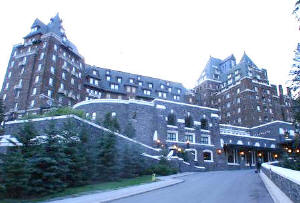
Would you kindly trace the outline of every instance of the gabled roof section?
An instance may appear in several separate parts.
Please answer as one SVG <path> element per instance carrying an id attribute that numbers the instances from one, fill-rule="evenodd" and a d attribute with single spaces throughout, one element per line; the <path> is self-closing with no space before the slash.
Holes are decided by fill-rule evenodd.
<path id="1" fill-rule="evenodd" d="M 60 18 L 58 12 L 55 17 L 51 18 L 51 21 L 49 22 L 47 26 L 48 30 L 46 31 L 54 33 L 60 37 L 66 37 L 64 31 L 64 30 L 62 26 L 62 20 Z"/>
<path id="2" fill-rule="evenodd" d="M 236 61 L 236 59 L 234 55 L 232 53 L 231 55 L 224 59 L 222 62 L 225 62 L 229 60 L 233 60 Z"/>
<path id="3" fill-rule="evenodd" d="M 41 27 L 39 28 L 44 27 L 47 26 L 41 21 L 40 21 L 37 17 L 31 27 L 32 28 L 37 27 Z"/>
<path id="4" fill-rule="evenodd" d="M 252 65 L 256 67 L 257 67 L 255 64 L 246 53 L 245 51 L 240 61 L 240 63 L 243 63 L 248 65 Z"/>

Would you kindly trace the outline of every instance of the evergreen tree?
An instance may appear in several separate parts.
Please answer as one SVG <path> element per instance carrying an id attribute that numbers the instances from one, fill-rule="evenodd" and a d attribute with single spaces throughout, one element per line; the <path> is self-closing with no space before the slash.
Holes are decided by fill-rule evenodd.
<path id="1" fill-rule="evenodd" d="M 82 136 L 81 138 L 79 134 L 79 130 L 71 120 L 66 121 L 64 125 L 62 133 L 64 137 L 66 140 L 66 144 L 65 151 L 66 155 L 70 161 L 68 166 L 68 170 L 66 175 L 66 179 L 68 184 L 68 186 L 77 186 L 85 184 L 87 181 L 87 162 L 85 150 L 83 149 L 81 145 L 82 145 L 85 138 Z"/>
<path id="2" fill-rule="evenodd" d="M 64 190 L 66 186 L 66 175 L 68 171 L 68 166 L 70 165 L 70 161 L 64 152 L 65 150 L 65 141 L 59 134 L 59 133 L 55 127 L 54 121 L 51 121 L 49 125 L 45 130 L 45 133 L 47 137 L 41 147 L 40 152 L 35 155 L 30 161 L 31 167 L 32 165 L 30 184 L 31 194 L 35 196 L 49 194 Z"/>
<path id="3" fill-rule="evenodd" d="M 97 178 L 101 180 L 114 180 L 118 178 L 117 169 L 118 169 L 117 162 L 116 136 L 114 133 L 110 132 L 103 132 L 103 133 L 101 137 L 98 142 L 97 151 L 98 149 L 97 158 L 96 156 L 97 161 L 96 165 L 97 171 Z M 103 123 L 104 127 L 109 129 L 112 131 L 119 131 L 120 129 L 119 125 L 116 118 L 112 118 L 111 113 L 107 113 L 105 116 L 105 119 Z"/>
<path id="4" fill-rule="evenodd" d="M 13 198 L 17 198 L 25 196 L 28 190 L 28 182 L 30 177 L 29 172 L 29 168 L 25 158 L 23 156 L 18 147 L 17 147 L 10 149 L 8 153 L 4 155 L 3 162 L 3 185 L 5 189 L 5 193 L 7 197 Z"/>

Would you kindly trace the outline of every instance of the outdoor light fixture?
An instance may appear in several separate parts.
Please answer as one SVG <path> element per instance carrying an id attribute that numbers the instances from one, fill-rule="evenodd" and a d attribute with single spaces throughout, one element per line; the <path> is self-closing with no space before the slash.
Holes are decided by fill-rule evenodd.
<path id="1" fill-rule="evenodd" d="M 222 152 L 222 150 L 221 149 L 217 149 L 217 154 L 221 154 Z"/>
<path id="2" fill-rule="evenodd" d="M 177 149 L 179 153 L 180 152 L 183 150 L 180 148 Z"/>
<path id="3" fill-rule="evenodd" d="M 161 141 L 158 139 L 155 141 L 159 144 Z"/>
<path id="4" fill-rule="evenodd" d="M 288 153 L 292 153 L 292 149 L 288 149 Z"/>
<path id="5" fill-rule="evenodd" d="M 296 149 L 296 153 L 299 153 L 300 151 L 300 149 Z"/>
<path id="6" fill-rule="evenodd" d="M 262 155 L 262 153 L 258 153 L 258 156 L 261 157 Z"/>
<path id="7" fill-rule="evenodd" d="M 274 154 L 274 158 L 278 158 L 278 154 Z"/>
<path id="8" fill-rule="evenodd" d="M 241 156 L 245 155 L 245 154 L 242 150 L 240 153 Z"/>

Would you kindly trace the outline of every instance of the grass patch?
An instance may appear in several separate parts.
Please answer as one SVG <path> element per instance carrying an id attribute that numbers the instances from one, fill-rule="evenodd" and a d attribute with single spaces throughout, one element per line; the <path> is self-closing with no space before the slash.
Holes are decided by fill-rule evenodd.
<path id="1" fill-rule="evenodd" d="M 118 181 L 111 182 L 107 182 L 95 184 L 87 185 L 79 187 L 67 188 L 65 191 L 50 195 L 40 198 L 24 200 L 18 199 L 6 199 L 0 200 L 0 203 L 24 203 L 37 202 L 49 200 L 54 198 L 70 196 L 78 196 L 84 194 L 92 193 L 101 191 L 112 190 L 130 186 L 137 185 L 144 183 L 148 183 L 151 182 L 151 175 L 146 175 L 148 176 L 142 176 L 134 178 L 128 179 L 122 179 Z"/>

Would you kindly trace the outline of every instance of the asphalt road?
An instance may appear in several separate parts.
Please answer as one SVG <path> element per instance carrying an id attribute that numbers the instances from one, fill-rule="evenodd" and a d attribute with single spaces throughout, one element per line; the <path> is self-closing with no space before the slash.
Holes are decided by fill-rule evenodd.
<path id="1" fill-rule="evenodd" d="M 273 203 L 273 201 L 266 189 L 258 174 L 254 173 L 254 170 L 237 170 L 233 171 L 223 171 L 199 173 L 179 178 L 185 180 L 185 182 L 169 187 L 122 199 L 114 201 L 112 203 L 179 203 L 250 203 Z"/>

